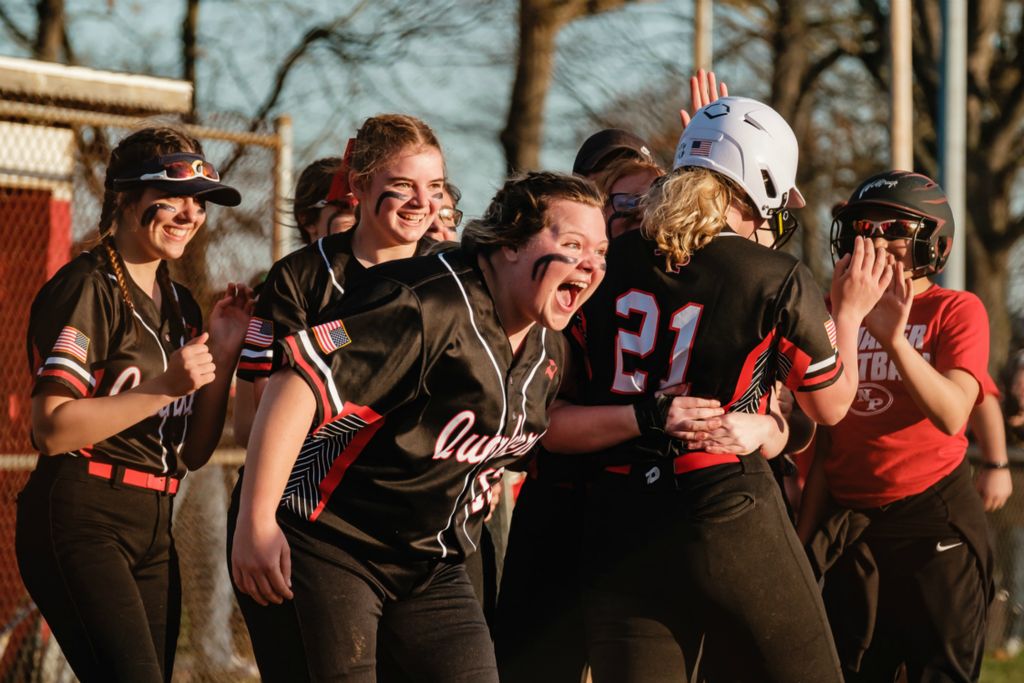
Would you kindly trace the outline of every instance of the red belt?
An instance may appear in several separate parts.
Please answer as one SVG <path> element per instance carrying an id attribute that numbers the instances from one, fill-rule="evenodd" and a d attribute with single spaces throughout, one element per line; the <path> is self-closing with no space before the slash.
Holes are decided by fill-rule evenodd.
<path id="1" fill-rule="evenodd" d="M 739 456 L 731 454 L 714 454 L 703 452 L 690 452 L 674 458 L 673 465 L 674 473 L 678 475 L 723 464 L 739 462 Z M 631 465 L 607 466 L 606 471 L 616 474 L 629 474 L 631 470 Z"/>
<path id="2" fill-rule="evenodd" d="M 179 487 L 180 479 L 169 476 L 157 476 L 149 473 L 120 466 L 116 466 L 106 463 L 89 461 L 87 471 L 89 475 L 109 480 L 114 479 L 120 483 L 139 488 L 156 491 L 172 495 L 176 493 Z"/>

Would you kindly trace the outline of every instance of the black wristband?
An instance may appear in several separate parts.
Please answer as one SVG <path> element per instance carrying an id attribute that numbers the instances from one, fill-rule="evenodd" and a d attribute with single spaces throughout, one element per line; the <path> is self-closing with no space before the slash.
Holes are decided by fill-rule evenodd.
<path id="1" fill-rule="evenodd" d="M 673 396 L 661 395 L 644 398 L 633 404 L 634 411 L 641 436 L 645 437 L 654 434 L 661 435 L 665 434 L 665 426 L 669 409 L 673 400 Z"/>
<path id="2" fill-rule="evenodd" d="M 1005 461 L 1000 463 L 982 462 L 981 461 L 980 465 L 983 469 L 998 470 L 1009 469 L 1010 465 L 1009 461 Z"/>

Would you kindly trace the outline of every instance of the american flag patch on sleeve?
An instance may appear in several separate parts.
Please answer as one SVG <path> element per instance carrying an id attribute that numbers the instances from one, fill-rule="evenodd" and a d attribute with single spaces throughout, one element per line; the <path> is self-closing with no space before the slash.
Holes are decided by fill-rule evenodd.
<path id="1" fill-rule="evenodd" d="M 696 140 L 692 142 L 690 152 L 692 156 L 709 157 L 712 146 L 712 140 Z"/>
<path id="2" fill-rule="evenodd" d="M 273 324 L 271 321 L 256 317 L 252 317 L 248 326 L 245 339 L 246 343 L 254 346 L 263 348 L 271 345 L 274 341 L 273 334 Z"/>
<path id="3" fill-rule="evenodd" d="M 836 327 L 833 319 L 829 317 L 824 324 L 827 335 L 833 349 L 838 349 Z"/>
<path id="4" fill-rule="evenodd" d="M 72 326 L 65 326 L 59 334 L 53 347 L 52 351 L 71 355 L 83 363 L 86 363 L 90 339 L 84 333 Z"/>
<path id="5" fill-rule="evenodd" d="M 329 354 L 351 343 L 351 340 L 341 320 L 335 320 L 330 322 L 314 326 L 311 330 L 318 346 L 324 354 Z"/>

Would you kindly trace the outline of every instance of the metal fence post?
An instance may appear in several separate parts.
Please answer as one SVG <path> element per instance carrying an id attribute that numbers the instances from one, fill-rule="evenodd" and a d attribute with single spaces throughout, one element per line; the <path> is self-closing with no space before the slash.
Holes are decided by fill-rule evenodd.
<path id="1" fill-rule="evenodd" d="M 293 183 L 292 155 L 293 147 L 292 121 L 290 115 L 281 115 L 275 119 L 275 129 L 278 140 L 278 144 L 275 150 L 274 197 L 274 216 L 272 240 L 272 261 L 276 262 L 292 250 L 292 239 L 286 228 L 289 214 L 288 205 Z"/>

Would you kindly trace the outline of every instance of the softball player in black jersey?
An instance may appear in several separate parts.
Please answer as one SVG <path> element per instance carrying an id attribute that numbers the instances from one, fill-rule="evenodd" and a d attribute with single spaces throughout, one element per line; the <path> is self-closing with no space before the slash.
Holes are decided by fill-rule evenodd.
<path id="1" fill-rule="evenodd" d="M 239 363 L 238 379 L 253 389 L 246 392 L 257 402 L 272 371 L 275 342 L 319 321 L 320 316 L 341 300 L 343 294 L 375 263 L 427 253 L 434 243 L 422 237 L 439 211 L 444 183 L 444 164 L 440 146 L 431 128 L 417 118 L 403 115 L 382 115 L 365 120 L 349 149 L 341 169 L 346 173 L 345 188 L 351 187 L 353 204 L 363 206 L 356 229 L 324 236 L 275 264 L 261 289 Z M 281 604 L 260 604 L 236 587 L 236 595 L 251 638 L 262 678 L 266 681 L 285 681 L 292 683 L 306 679 L 306 660 L 292 601 Z M 227 555 L 229 564 L 243 478 L 240 472 L 228 513 Z M 424 193 L 407 191 L 410 182 L 426 189 Z M 248 440 L 248 433 L 235 436 L 244 445 Z M 307 188 L 299 187 L 296 195 L 308 196 Z M 334 181 L 331 192 L 341 194 Z"/>
<path id="2" fill-rule="evenodd" d="M 281 345 L 289 366 L 272 376 L 252 436 L 233 556 L 235 584 L 260 602 L 294 598 L 313 679 L 374 681 L 377 643 L 398 662 L 404 674 L 421 681 L 497 681 L 493 650 L 482 614 L 461 560 L 476 549 L 490 491 L 505 466 L 528 454 L 547 426 L 547 407 L 557 391 L 564 356 L 560 330 L 603 278 L 605 245 L 600 194 L 589 182 L 557 174 L 535 173 L 505 183 L 481 220 L 466 227 L 461 248 L 378 267 L 333 311 L 338 317 L 285 339 Z"/>
<path id="3" fill-rule="evenodd" d="M 528 473 L 515 503 L 507 539 L 500 590 L 494 617 L 494 643 L 502 683 L 577 683 L 583 677 L 587 661 L 580 593 L 581 547 L 586 488 L 598 470 L 589 463 L 570 462 L 541 450 L 529 464 Z M 609 240 L 625 229 L 640 216 L 633 192 L 645 193 L 655 179 L 665 172 L 649 160 L 647 143 L 625 131 L 609 128 L 590 137 L 580 149 L 574 169 L 586 171 L 605 196 L 604 214 Z"/>
<path id="4" fill-rule="evenodd" d="M 836 422 L 854 399 L 856 376 L 842 371 L 843 363 L 856 364 L 856 327 L 892 277 L 884 259 L 860 241 L 853 262 L 844 264 L 832 290 L 839 304 L 833 321 L 809 272 L 793 257 L 755 244 L 757 231 L 787 207 L 803 205 L 795 186 L 796 144 L 791 129 L 770 107 L 742 98 L 726 97 L 699 110 L 681 138 L 672 176 L 652 190 L 642 231 L 628 233 L 613 242 L 606 281 L 581 312 L 579 325 L 589 376 L 577 398 L 596 407 L 568 406 L 554 412 L 545 446 L 559 452 L 592 451 L 607 468 L 588 496 L 585 542 L 585 623 L 594 681 L 684 681 L 692 677 L 712 681 L 840 681 L 839 667 L 818 591 L 764 457 L 694 442 L 690 451 L 664 431 L 671 396 L 658 396 L 661 389 L 685 386 L 691 394 L 718 400 L 730 413 L 714 421 L 723 425 L 767 410 L 770 388 L 778 378 L 794 391 L 805 412 L 820 422 Z M 693 442 L 701 435 L 677 433 Z"/>
<path id="5" fill-rule="evenodd" d="M 171 679 L 180 612 L 180 583 L 171 526 L 172 498 L 184 473 L 207 462 L 220 436 L 231 375 L 241 347 L 250 309 L 249 290 L 229 284 L 227 295 L 216 304 L 204 333 L 200 311 L 187 289 L 169 279 L 166 260 L 177 259 L 205 220 L 205 202 L 238 205 L 239 192 L 218 182 L 217 172 L 203 157 L 199 142 L 173 129 L 147 128 L 130 135 L 113 150 L 108 168 L 98 247 L 73 259 L 42 288 L 32 305 L 28 339 L 31 362 L 36 374 L 32 405 L 32 438 L 42 455 L 18 501 L 16 549 L 22 578 L 80 681 L 158 682 Z"/>

